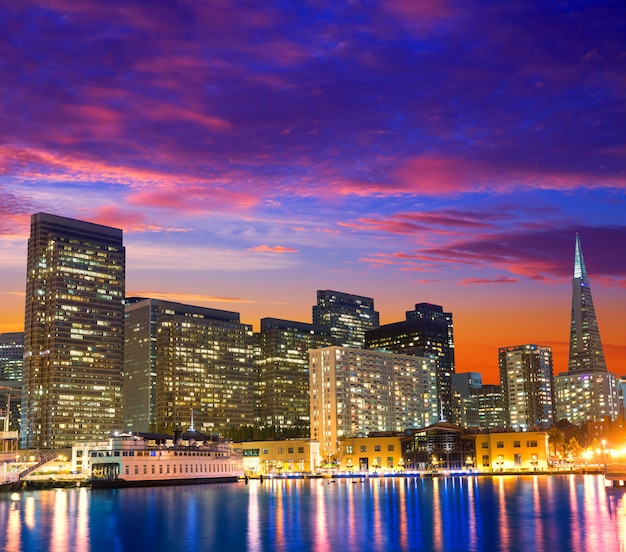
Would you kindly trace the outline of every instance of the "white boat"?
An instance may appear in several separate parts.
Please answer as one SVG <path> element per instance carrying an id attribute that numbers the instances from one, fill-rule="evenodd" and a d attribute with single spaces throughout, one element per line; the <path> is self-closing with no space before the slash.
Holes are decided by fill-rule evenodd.
<path id="1" fill-rule="evenodd" d="M 93 488 L 106 488 L 234 482 L 244 475 L 242 454 L 232 450 L 228 441 L 223 439 L 198 441 L 191 439 L 186 444 L 179 438 L 172 442 L 171 438 L 155 439 L 140 435 L 126 434 L 119 434 L 110 438 L 108 444 L 89 444 L 84 450 L 90 482 Z"/>

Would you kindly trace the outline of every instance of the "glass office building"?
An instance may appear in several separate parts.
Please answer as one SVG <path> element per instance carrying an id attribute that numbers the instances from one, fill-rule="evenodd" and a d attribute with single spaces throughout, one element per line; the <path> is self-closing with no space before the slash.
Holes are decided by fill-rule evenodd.
<path id="1" fill-rule="evenodd" d="M 125 292 L 125 251 L 122 241 L 122 230 L 44 213 L 32 215 L 27 264 L 21 435 L 23 448 L 66 448 L 78 440 L 107 438 L 113 432 L 121 429 L 121 421 L 124 298 Z"/>

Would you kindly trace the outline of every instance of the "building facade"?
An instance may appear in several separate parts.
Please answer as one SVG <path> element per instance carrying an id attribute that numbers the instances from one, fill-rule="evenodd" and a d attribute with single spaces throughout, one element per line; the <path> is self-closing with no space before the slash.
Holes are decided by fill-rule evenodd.
<path id="1" fill-rule="evenodd" d="M 23 448 L 66 448 L 77 440 L 106 438 L 111 433 L 121 428 L 123 336 L 125 281 L 125 251 L 122 241 L 122 230 L 44 213 L 32 215 L 30 237 L 28 243 L 21 431 Z"/>
<path id="2" fill-rule="evenodd" d="M 460 373 L 452 374 L 451 378 L 452 392 L 452 404 L 453 418 L 458 421 L 459 425 L 465 428 L 473 427 L 477 429 L 480 425 L 480 417 L 479 400 L 476 392 L 482 388 L 482 374 L 475 372 Z"/>
<path id="3" fill-rule="evenodd" d="M 402 438 L 403 455 L 406 468 L 410 470 L 429 471 L 437 472 L 442 471 L 459 471 L 473 468 L 475 460 L 474 440 L 472 436 L 468 436 L 462 427 L 446 422 L 440 421 L 429 426 L 406 432 L 406 436 Z"/>
<path id="4" fill-rule="evenodd" d="M 532 344 L 499 348 L 499 362 L 500 380 L 504 399 L 507 425 L 514 430 L 524 431 L 535 427 L 542 428 L 552 427 L 554 420 L 553 377 L 552 352 L 550 347 Z"/>
<path id="5" fill-rule="evenodd" d="M 194 425 L 200 432 L 211 434 L 254 423 L 256 375 L 252 326 L 241 323 L 239 313 L 152 299 L 132 299 L 126 307 L 124 382 L 124 428 L 131 431 L 155 431 L 165 434 Z"/>
<path id="6" fill-rule="evenodd" d="M 569 359 L 568 372 L 558 374 L 555 378 L 555 415 L 557 420 L 567 420 L 575 424 L 581 424 L 588 421 L 600 421 L 607 416 L 613 421 L 619 416 L 619 389 L 616 376 L 607 370 L 599 329 L 592 298 L 590 285 L 581 245 L 580 238 L 577 233 L 576 237 L 572 289 L 572 298 Z"/>
<path id="7" fill-rule="evenodd" d="M 382 350 L 398 354 L 413 355 L 420 357 L 432 356 L 436 359 L 437 373 L 437 386 L 439 402 L 438 406 L 441 418 L 450 421 L 455 422 L 452 403 L 451 375 L 455 373 L 454 338 L 452 313 L 445 312 L 441 306 L 425 303 L 418 303 L 413 311 L 406 311 L 406 321 L 383 325 L 377 329 L 368 331 L 365 336 L 365 349 Z"/>
<path id="8" fill-rule="evenodd" d="M 405 466 L 407 470 L 442 472 L 469 471 L 483 473 L 496 473 L 500 472 L 521 473 L 547 470 L 549 465 L 548 433 L 543 431 L 511 432 L 467 432 L 460 427 L 446 422 L 439 422 L 428 427 L 406 432 L 406 436 L 401 438 Z"/>
<path id="9" fill-rule="evenodd" d="M 370 434 L 366 437 L 352 437 L 340 440 L 337 462 L 337 469 L 342 472 L 355 473 L 367 473 L 390 474 L 404 471 L 404 462 L 401 444 L 402 432 L 383 432 Z"/>
<path id="10" fill-rule="evenodd" d="M 548 469 L 550 459 L 549 450 L 548 433 L 541 431 L 529 431 L 525 432 L 499 432 L 479 433 L 474 435 L 476 456 L 476 469 L 480 472 L 525 472 L 544 471 Z"/>
<path id="11" fill-rule="evenodd" d="M 269 318 L 263 318 L 261 322 L 260 332 L 256 335 L 257 339 L 258 390 L 257 421 L 262 426 L 271 426 L 279 430 L 288 430 L 308 436 L 310 432 L 309 352 L 309 350 L 332 345 L 330 331 L 326 326 Z"/>
<path id="12" fill-rule="evenodd" d="M 23 378 L 24 337 L 24 332 L 12 332 L 10 333 L 4 333 L 0 334 L 0 380 L 17 381 L 21 382 Z"/>
<path id="13" fill-rule="evenodd" d="M 241 449 L 243 456 L 244 472 L 249 476 L 284 476 L 314 473 L 321 466 L 320 446 L 318 442 L 305 439 L 293 439 L 288 440 L 252 441 L 236 443 L 236 447 Z"/>
<path id="14" fill-rule="evenodd" d="M 352 437 L 363 437 L 372 432 L 399 431 L 413 427 L 422 427 L 435 421 L 437 417 L 436 365 L 434 359 L 343 347 L 329 347 L 310 351 L 311 433 L 311 438 L 320 442 L 323 458 L 336 457 L 340 439 Z"/>
<path id="15" fill-rule="evenodd" d="M 504 398 L 501 385 L 484 384 L 480 389 L 475 391 L 475 396 L 478 400 L 479 416 L 479 429 L 486 430 L 499 428 L 503 429 L 507 426 L 506 411 L 504 404 Z"/>
<path id="16" fill-rule="evenodd" d="M 333 340 L 333 345 L 349 347 L 363 348 L 365 340 L 365 332 L 379 326 L 379 314 L 374 308 L 374 302 L 372 298 L 330 290 L 317 290 L 317 305 L 313 307 L 313 324 L 328 326 Z"/>
<path id="17" fill-rule="evenodd" d="M 611 421 L 617 419 L 620 414 L 619 392 L 618 381 L 615 375 L 609 372 L 596 371 L 585 373 L 565 373 L 555 376 L 555 413 L 556 421 L 565 420 L 579 426 L 587 422 L 599 422 L 608 417 Z"/>

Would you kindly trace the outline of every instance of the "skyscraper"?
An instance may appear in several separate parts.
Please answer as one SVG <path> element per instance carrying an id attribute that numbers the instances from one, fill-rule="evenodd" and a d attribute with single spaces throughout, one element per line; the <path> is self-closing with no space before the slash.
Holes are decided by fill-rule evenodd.
<path id="1" fill-rule="evenodd" d="M 379 326 L 379 313 L 374 310 L 374 300 L 367 297 L 329 290 L 317 290 L 317 305 L 313 307 L 313 324 L 328 326 L 336 346 L 363 348 L 365 332 Z"/>
<path id="2" fill-rule="evenodd" d="M 124 427 L 130 430 L 168 432 L 189 427 L 193 416 L 195 428 L 204 433 L 224 432 L 229 429 L 253 424 L 257 376 L 253 358 L 254 348 L 252 326 L 241 323 L 239 313 L 160 300 L 132 298 L 126 308 L 124 376 Z"/>
<path id="3" fill-rule="evenodd" d="M 44 213 L 32 215 L 30 238 L 28 242 L 22 404 L 22 447 L 58 448 L 71 446 L 77 440 L 107 438 L 112 432 L 121 428 L 121 417 L 124 300 L 125 290 L 125 250 L 122 243 L 122 230 Z"/>
<path id="4" fill-rule="evenodd" d="M 327 347 L 310 351 L 311 427 L 311 438 L 320 442 L 322 455 L 327 458 L 337 453 L 339 439 L 347 437 L 365 437 L 369 432 L 392 431 L 403 431 L 408 428 L 424 427 L 433 423 L 437 418 L 436 364 L 434 358 L 429 358 L 344 347 Z"/>
<path id="5" fill-rule="evenodd" d="M 531 344 L 499 348 L 499 360 L 500 380 L 505 403 L 506 415 L 508 425 L 517 431 L 526 431 L 533 427 L 548 428 L 554 424 L 552 349 L 549 347 Z"/>
<path id="6" fill-rule="evenodd" d="M 501 385 L 491 385 L 487 384 L 482 386 L 479 390 L 475 391 L 475 395 L 478 399 L 479 407 L 479 425 L 480 429 L 486 429 L 503 428 L 506 426 L 504 401 Z"/>
<path id="7" fill-rule="evenodd" d="M 461 427 L 467 428 L 474 427 L 479 427 L 480 423 L 479 412 L 479 401 L 476 394 L 482 387 L 482 374 L 475 372 L 453 373 L 451 377 L 452 395 L 452 403 L 453 417 Z"/>
<path id="8" fill-rule="evenodd" d="M 567 373 L 560 373 L 555 378 L 555 415 L 557 421 L 565 419 L 577 425 L 589 421 L 602 421 L 606 416 L 613 420 L 619 415 L 619 390 L 616 376 L 607 370 L 588 277 L 579 235 L 577 233 L 575 243 L 574 267 L 572 285 L 572 301 L 570 335 L 569 368 Z"/>
<path id="9" fill-rule="evenodd" d="M 14 332 L 10 333 L 4 333 L 0 334 L 0 380 L 21 381 L 23 376 L 24 337 L 24 332 Z"/>
<path id="10" fill-rule="evenodd" d="M 264 317 L 261 321 L 261 331 L 257 334 L 258 350 L 259 388 L 257 416 L 259 424 L 266 427 L 270 426 L 277 430 L 293 430 L 295 436 L 309 436 L 310 430 L 309 354 L 309 350 L 328 346 L 332 344 L 329 328 L 325 326 Z"/>
<path id="11" fill-rule="evenodd" d="M 383 325 L 376 329 L 366 332 L 365 339 L 365 349 L 384 350 L 398 354 L 415 355 L 420 357 L 433 356 L 437 364 L 437 385 L 439 400 L 439 412 L 443 419 L 458 424 L 462 420 L 456 420 L 453 412 L 452 401 L 451 375 L 455 373 L 454 338 L 452 313 L 444 311 L 442 306 L 426 303 L 415 304 L 415 309 L 406 313 L 406 321 Z"/>
<path id="12" fill-rule="evenodd" d="M 569 368 L 569 373 L 576 373 L 607 370 L 597 321 L 594 308 L 589 281 L 585 264 L 579 235 L 576 233 L 574 270 L 572 284 L 572 305 L 570 335 Z"/>

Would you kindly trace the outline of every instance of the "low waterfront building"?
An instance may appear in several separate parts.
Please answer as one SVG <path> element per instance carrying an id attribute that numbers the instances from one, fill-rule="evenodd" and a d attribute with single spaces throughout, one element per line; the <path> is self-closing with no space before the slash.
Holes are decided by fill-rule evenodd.
<path id="1" fill-rule="evenodd" d="M 446 471 L 459 471 L 466 470 L 486 473 L 503 472 L 521 472 L 542 471 L 548 469 L 549 463 L 548 432 L 542 431 L 514 432 L 483 432 L 471 433 L 458 426 L 445 422 L 439 422 L 421 429 L 406 431 L 401 440 L 405 466 L 407 470 Z"/>
<path id="2" fill-rule="evenodd" d="M 396 473 L 404 471 L 404 461 L 402 453 L 401 440 L 402 432 L 371 433 L 368 437 L 360 437 L 347 438 L 340 441 L 336 467 L 339 471 L 356 472 Z"/>
<path id="3" fill-rule="evenodd" d="M 320 454 L 320 442 L 304 439 L 292 439 L 294 440 L 268 441 L 249 441 L 238 443 L 234 446 L 242 450 L 244 471 L 248 476 L 263 475 L 283 475 L 313 473 L 320 467 L 322 460 Z"/>
<path id="4" fill-rule="evenodd" d="M 548 469 L 549 463 L 548 433 L 543 431 L 530 431 L 528 432 L 506 432 L 478 433 L 470 436 L 475 438 L 476 470 L 480 472 L 505 472 L 518 471 L 522 472 L 541 471 Z"/>
<path id="5" fill-rule="evenodd" d="M 406 431 L 406 435 L 402 439 L 402 447 L 404 460 L 407 470 L 450 471 L 457 471 L 465 469 L 471 469 L 474 465 L 475 452 L 473 436 L 467 434 L 462 427 L 446 422 L 441 421 L 424 428 Z"/>

